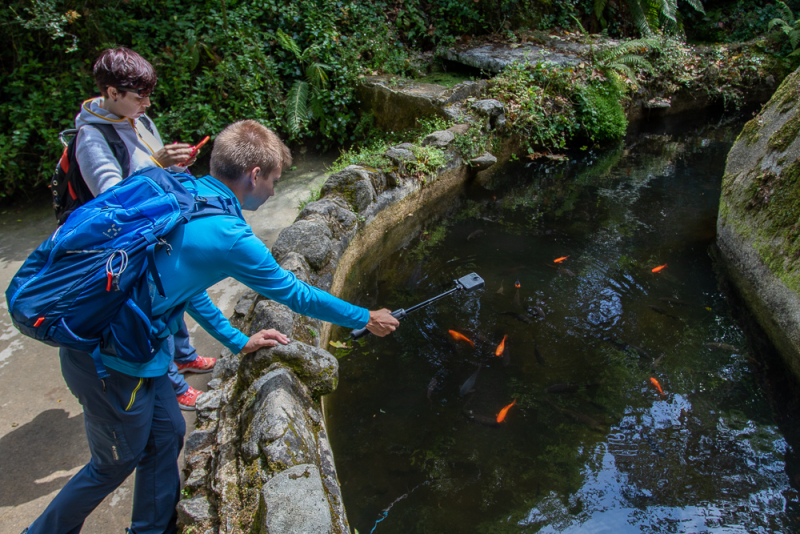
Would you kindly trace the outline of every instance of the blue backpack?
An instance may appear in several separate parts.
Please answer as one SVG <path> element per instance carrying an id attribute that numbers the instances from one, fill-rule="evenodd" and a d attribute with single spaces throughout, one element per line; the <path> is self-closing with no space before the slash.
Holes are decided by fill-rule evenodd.
<path id="1" fill-rule="evenodd" d="M 6 292 L 9 311 L 14 325 L 25 335 L 50 345 L 91 353 L 100 379 L 109 376 L 102 363 L 101 352 L 136 364 L 150 361 L 171 332 L 157 331 L 153 324 L 169 324 L 186 308 L 179 306 L 164 316 L 153 318 L 151 304 L 155 291 L 166 296 L 155 262 L 155 251 L 165 246 L 168 253 L 171 247 L 164 237 L 177 226 L 195 217 L 226 213 L 243 217 L 230 198 L 196 196 L 192 175 L 171 173 L 159 168 L 148 168 L 132 175 L 123 182 L 76 209 L 60 227 L 29 256 L 12 280 Z"/>

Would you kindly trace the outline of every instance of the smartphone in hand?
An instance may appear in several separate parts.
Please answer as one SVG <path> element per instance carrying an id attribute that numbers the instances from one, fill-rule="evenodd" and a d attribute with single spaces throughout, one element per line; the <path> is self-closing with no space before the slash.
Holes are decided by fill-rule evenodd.
<path id="1" fill-rule="evenodd" d="M 210 136 L 206 136 L 196 145 L 191 147 L 192 149 L 190 158 L 181 163 L 180 166 L 185 167 L 189 160 L 195 157 L 201 148 L 210 140 Z"/>

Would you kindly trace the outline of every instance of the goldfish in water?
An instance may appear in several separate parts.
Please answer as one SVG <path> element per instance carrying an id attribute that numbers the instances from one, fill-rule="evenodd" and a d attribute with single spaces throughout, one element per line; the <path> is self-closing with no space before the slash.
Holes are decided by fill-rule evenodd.
<path id="1" fill-rule="evenodd" d="M 505 343 L 507 339 L 508 335 L 504 335 L 504 337 L 500 344 L 498 346 L 495 352 L 495 356 L 499 357 L 502 356 L 505 350 Z"/>
<path id="2" fill-rule="evenodd" d="M 509 410 L 512 406 L 516 404 L 516 399 L 514 399 L 512 403 L 506 406 L 498 413 L 496 421 L 499 423 L 503 422 Z"/>
<path id="3" fill-rule="evenodd" d="M 654 273 L 657 273 L 666 268 L 667 267 L 667 263 L 663 265 L 659 266 L 652 269 L 653 274 Z"/>
<path id="4" fill-rule="evenodd" d="M 518 279 L 515 283 L 515 288 L 519 289 L 521 286 L 520 282 L 519 281 Z"/>
<path id="5" fill-rule="evenodd" d="M 657 390 L 662 397 L 665 396 L 665 395 L 662 388 L 660 384 L 657 380 L 656 378 L 651 377 L 650 380 L 653 385 Z"/>
<path id="6" fill-rule="evenodd" d="M 464 341 L 468 343 L 474 348 L 474 344 L 470 339 L 463 335 L 453 330 L 448 330 L 449 334 L 454 338 L 452 339 Z"/>
<path id="7" fill-rule="evenodd" d="M 565 257 L 560 257 L 554 260 L 554 263 L 561 263 L 563 262 L 571 256 L 563 256 Z"/>

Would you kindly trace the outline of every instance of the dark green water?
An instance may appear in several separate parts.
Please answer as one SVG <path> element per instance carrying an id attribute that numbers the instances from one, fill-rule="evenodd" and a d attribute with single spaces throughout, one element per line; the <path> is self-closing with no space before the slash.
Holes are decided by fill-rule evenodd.
<path id="1" fill-rule="evenodd" d="M 639 133 L 611 151 L 582 154 L 563 164 L 522 164 L 487 187 L 472 185 L 457 199 L 443 203 L 444 216 L 424 223 L 402 248 L 353 272 L 350 299 L 366 306 L 408 307 L 452 287 L 449 281 L 474 271 L 486 279 L 486 289 L 448 299 L 408 317 L 394 336 L 367 339 L 350 351 L 338 350 L 341 365 L 339 389 L 326 400 L 329 430 L 351 526 L 364 533 L 647 532 L 796 532 L 800 506 L 786 469 L 791 446 L 778 426 L 757 358 L 719 289 L 709 253 L 714 238 L 720 183 L 727 153 L 743 122 L 726 126 L 687 128 L 681 133 Z M 473 390 L 462 397 L 459 389 L 480 365 Z M 451 338 L 449 329 L 465 334 L 476 346 Z M 516 398 L 503 423 L 496 424 L 496 415 Z M 507 352 L 501 358 L 493 354 L 505 335 Z M 662 385 L 663 397 L 652 384 L 651 377 Z M 568 255 L 560 269 L 553 260 Z M 547 392 L 555 384 L 567 392 Z M 658 274 L 652 268 L 667 264 Z"/>

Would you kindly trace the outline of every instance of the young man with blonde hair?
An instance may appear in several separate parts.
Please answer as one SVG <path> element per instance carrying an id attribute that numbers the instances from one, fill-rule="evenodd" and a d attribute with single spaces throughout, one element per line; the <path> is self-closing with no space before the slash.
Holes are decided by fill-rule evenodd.
<path id="1" fill-rule="evenodd" d="M 211 158 L 211 175 L 184 184 L 198 195 L 228 205 L 230 213 L 192 219 L 166 235 L 171 252 L 164 247 L 156 253 L 156 263 L 167 297 L 153 296 L 152 317 L 170 317 L 170 311 L 190 302 L 188 312 L 205 328 L 203 315 L 196 311 L 211 304 L 205 289 L 230 276 L 267 297 L 288 306 L 296 312 L 351 328 L 365 328 L 382 337 L 392 332 L 400 323 L 385 309 L 372 312 L 348 303 L 303 282 L 279 266 L 261 240 L 257 238 L 242 217 L 241 210 L 255 210 L 274 194 L 274 185 L 291 162 L 289 151 L 275 134 L 257 122 L 248 120 L 232 124 L 217 136 Z M 175 507 L 179 499 L 180 481 L 177 460 L 182 447 L 185 424 L 166 373 L 172 356 L 164 348 L 146 363 L 136 364 L 103 353 L 101 361 L 111 376 L 100 382 L 90 354 L 61 348 L 60 354 L 64 379 L 83 405 L 92 460 L 63 487 L 42 515 L 29 528 L 29 534 L 77 534 L 88 514 L 136 468 L 132 524 L 128 532 L 135 534 L 170 534 L 177 531 Z M 289 338 L 276 330 L 263 330 L 247 339 L 242 333 L 241 352 L 251 352 L 263 347 L 289 343 Z M 154 323 L 158 329 L 174 331 L 179 325 Z"/>

